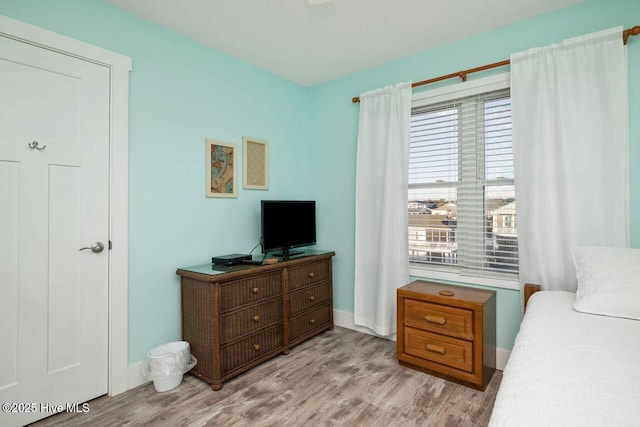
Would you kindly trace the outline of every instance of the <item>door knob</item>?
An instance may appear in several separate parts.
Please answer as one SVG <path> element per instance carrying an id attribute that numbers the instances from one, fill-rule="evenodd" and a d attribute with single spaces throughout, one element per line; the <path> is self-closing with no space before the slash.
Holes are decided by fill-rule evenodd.
<path id="1" fill-rule="evenodd" d="M 89 247 L 84 247 L 79 249 L 79 251 L 88 250 L 90 250 L 95 253 L 99 253 L 103 251 L 104 249 L 104 244 L 101 242 L 95 242 Z"/>

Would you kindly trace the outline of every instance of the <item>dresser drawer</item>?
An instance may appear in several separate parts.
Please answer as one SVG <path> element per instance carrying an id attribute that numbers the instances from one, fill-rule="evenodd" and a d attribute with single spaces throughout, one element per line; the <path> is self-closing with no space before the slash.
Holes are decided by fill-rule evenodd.
<path id="1" fill-rule="evenodd" d="M 322 306 L 312 309 L 289 321 L 289 332 L 290 342 L 293 342 L 299 338 L 316 330 L 324 328 L 331 322 L 331 311 L 332 309 L 330 303 Z"/>
<path id="2" fill-rule="evenodd" d="M 304 288 L 289 295 L 289 307 L 290 315 L 294 315 L 307 309 L 313 306 L 322 304 L 329 300 L 331 296 L 330 287 L 331 286 L 329 282 L 325 282 L 318 285 Z"/>
<path id="3" fill-rule="evenodd" d="M 247 304 L 276 296 L 282 293 L 282 273 L 279 271 L 269 273 L 250 277 L 243 279 L 221 284 L 220 291 L 221 311 L 223 312 Z"/>
<path id="4" fill-rule="evenodd" d="M 473 340 L 473 312 L 469 310 L 410 299 L 405 299 L 405 306 L 404 321 L 406 326 L 447 335 L 467 340 Z"/>
<path id="5" fill-rule="evenodd" d="M 407 327 L 404 332 L 404 339 L 405 353 L 411 355 L 468 372 L 473 372 L 473 347 L 471 342 L 428 332 Z"/>
<path id="6" fill-rule="evenodd" d="M 323 261 L 312 264 L 308 264 L 292 268 L 288 271 L 289 283 L 289 289 L 293 290 L 319 282 L 329 280 L 330 276 L 330 265 L 329 261 Z"/>
<path id="7" fill-rule="evenodd" d="M 278 298 L 250 306 L 221 316 L 221 339 L 223 345 L 236 338 L 257 330 L 269 325 L 282 321 L 283 317 L 282 301 Z"/>
<path id="8" fill-rule="evenodd" d="M 266 354 L 284 346 L 284 337 L 282 324 L 264 330 L 235 343 L 222 347 L 222 354 L 223 376 L 236 369 L 244 366 Z"/>

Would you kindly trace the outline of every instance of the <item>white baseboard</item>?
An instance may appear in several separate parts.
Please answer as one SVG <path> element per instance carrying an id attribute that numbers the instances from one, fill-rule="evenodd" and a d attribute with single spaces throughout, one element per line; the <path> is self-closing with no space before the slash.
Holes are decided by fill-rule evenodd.
<path id="1" fill-rule="evenodd" d="M 127 377 L 127 390 L 129 390 L 150 381 L 143 374 L 143 362 L 139 362 L 128 366 Z"/>
<path id="2" fill-rule="evenodd" d="M 346 312 L 334 309 L 334 325 L 364 333 L 377 336 L 373 331 L 367 328 L 355 325 L 353 313 Z M 511 352 L 508 350 L 500 348 L 496 348 L 496 369 L 503 370 L 507 362 Z M 388 337 L 381 337 L 389 340 L 396 341 L 396 333 Z"/>
<path id="3" fill-rule="evenodd" d="M 500 348 L 496 348 L 496 369 L 503 371 L 506 365 L 511 353 L 511 351 Z"/>

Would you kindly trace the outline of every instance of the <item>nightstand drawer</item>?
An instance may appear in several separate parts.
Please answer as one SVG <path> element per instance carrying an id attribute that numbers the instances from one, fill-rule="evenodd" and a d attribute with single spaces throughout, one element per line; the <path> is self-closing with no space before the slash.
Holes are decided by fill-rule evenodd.
<path id="1" fill-rule="evenodd" d="M 471 342 L 406 327 L 404 337 L 405 353 L 411 355 L 468 372 L 473 372 L 473 347 Z"/>
<path id="2" fill-rule="evenodd" d="M 406 299 L 404 304 L 405 310 L 404 317 L 406 326 L 447 335 L 467 340 L 473 340 L 473 312 L 469 310 L 421 301 Z"/>

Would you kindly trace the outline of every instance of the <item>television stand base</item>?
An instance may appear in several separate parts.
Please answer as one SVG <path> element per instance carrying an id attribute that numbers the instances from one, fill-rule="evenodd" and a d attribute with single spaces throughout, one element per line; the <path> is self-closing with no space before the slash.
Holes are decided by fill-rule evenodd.
<path id="1" fill-rule="evenodd" d="M 284 261 L 289 259 L 293 257 L 301 256 L 302 255 L 306 255 L 306 252 L 303 250 L 299 251 L 287 251 L 277 252 L 270 255 L 280 258 Z"/>

